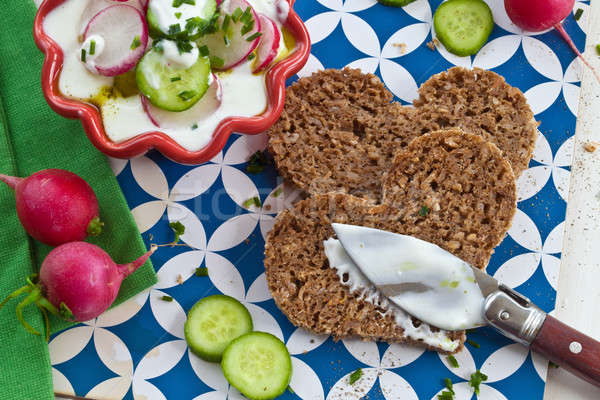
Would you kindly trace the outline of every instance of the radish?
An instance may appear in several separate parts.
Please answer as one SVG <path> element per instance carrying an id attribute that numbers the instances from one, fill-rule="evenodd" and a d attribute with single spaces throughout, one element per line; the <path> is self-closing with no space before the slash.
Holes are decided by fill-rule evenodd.
<path id="1" fill-rule="evenodd" d="M 164 110 L 152 105 L 144 95 L 140 95 L 143 107 L 146 113 L 153 124 L 160 128 L 170 129 L 185 128 L 194 129 L 193 126 L 216 112 L 221 105 L 222 97 L 222 87 L 218 78 L 213 73 L 212 78 L 212 82 L 203 97 L 190 109 L 180 112 L 173 112 Z"/>
<path id="2" fill-rule="evenodd" d="M 506 11 L 513 23 L 522 29 L 532 32 L 540 32 L 548 29 L 553 28 L 558 32 L 567 43 L 573 51 L 581 60 L 593 73 L 599 83 L 600 81 L 600 76 L 596 70 L 590 65 L 577 48 L 568 34 L 563 27 L 562 22 L 571 12 L 574 6 L 574 0 L 504 0 Z"/>
<path id="3" fill-rule="evenodd" d="M 255 73 L 262 71 L 268 67 L 276 57 L 279 51 L 281 35 L 279 28 L 276 23 L 266 16 L 260 13 L 258 17 L 260 21 L 262 34 L 260 43 L 256 51 L 256 60 L 254 65 L 256 66 L 253 71 Z"/>
<path id="4" fill-rule="evenodd" d="M 93 72 L 106 76 L 112 76 L 119 75 L 128 71 L 135 66 L 144 53 L 148 42 L 148 30 L 144 15 L 137 8 L 127 5 L 118 4 L 103 9 L 91 19 L 84 33 L 85 42 L 82 51 L 87 50 L 87 56 L 82 58 L 88 68 Z M 89 50 L 89 41 L 95 39 L 99 41 L 95 54 L 91 54 Z"/>
<path id="5" fill-rule="evenodd" d="M 39 275 L 35 274 L 27 279 L 27 285 L 14 291 L 0 304 L 0 308 L 9 300 L 27 292 L 27 297 L 16 307 L 17 318 L 31 334 L 40 334 L 23 319 L 22 309 L 32 303 L 36 304 L 44 315 L 46 322 L 46 330 L 47 336 L 49 329 L 47 318 L 47 311 L 68 320 L 83 322 L 95 318 L 107 310 L 116 298 L 121 284 L 124 279 L 144 264 L 157 247 L 153 246 L 149 251 L 136 260 L 127 264 L 117 265 L 106 252 L 97 246 L 86 242 L 71 242 L 60 246 L 51 251 L 42 263 Z"/>
<path id="6" fill-rule="evenodd" d="M 38 172 L 26 178 L 12 177 L 0 174 L 0 180 L 15 190 L 17 214 L 24 228 L 31 236 L 40 241 L 51 246 L 55 246 L 69 242 L 83 240 L 89 235 L 95 236 L 101 233 L 103 223 L 100 222 L 98 202 L 94 192 L 87 182 L 77 175 L 68 171 L 57 169 L 46 169 Z"/>
<path id="7" fill-rule="evenodd" d="M 126 4 L 134 7 L 140 11 L 145 15 L 147 8 L 148 0 L 93 0 L 88 3 L 82 14 L 81 21 L 81 34 L 83 34 L 88 24 L 92 18 L 104 9 L 114 5 L 121 4 Z"/>
<path id="8" fill-rule="evenodd" d="M 245 0 L 225 0 L 220 4 L 221 14 L 217 20 L 215 26 L 222 27 L 226 18 L 230 21 L 225 23 L 228 27 L 225 31 L 222 29 L 217 29 L 214 33 L 202 36 L 198 41 L 199 48 L 204 45 L 208 47 L 211 58 L 211 68 L 214 70 L 226 70 L 234 67 L 245 61 L 250 54 L 258 45 L 260 41 L 261 31 L 261 22 L 251 5 Z M 241 16 L 239 14 L 241 10 L 243 12 Z M 218 63 L 214 61 L 218 59 Z"/>

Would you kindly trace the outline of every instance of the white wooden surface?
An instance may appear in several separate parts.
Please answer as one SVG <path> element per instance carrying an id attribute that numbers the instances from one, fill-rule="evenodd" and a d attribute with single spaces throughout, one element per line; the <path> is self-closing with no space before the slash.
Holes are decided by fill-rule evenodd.
<path id="1" fill-rule="evenodd" d="M 600 85 L 589 70 L 585 69 L 583 74 L 581 96 L 576 130 L 570 189 L 566 215 L 565 232 L 559 277 L 555 316 L 562 321 L 595 338 L 600 341 L 600 148 L 592 153 L 586 151 L 583 146 L 588 142 L 600 142 Z M 544 400 L 600 400 L 600 389 L 576 378 L 561 369 L 549 368 Z M 595 48 L 600 42 L 600 0 L 591 1 L 588 32 L 585 56 L 600 71 L 600 61 Z"/>

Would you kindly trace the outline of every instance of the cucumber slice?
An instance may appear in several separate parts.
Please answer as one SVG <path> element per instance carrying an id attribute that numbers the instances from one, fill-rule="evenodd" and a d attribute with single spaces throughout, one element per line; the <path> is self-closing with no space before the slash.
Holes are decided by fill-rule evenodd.
<path id="1" fill-rule="evenodd" d="M 276 337 L 268 333 L 262 332 L 252 332 L 239 337 L 230 343 L 225 350 L 221 364 L 225 376 L 229 383 L 251 400 L 263 400 L 272 399 L 282 394 L 287 388 L 291 379 L 292 369 L 291 359 L 285 344 Z"/>
<path id="2" fill-rule="evenodd" d="M 242 335 L 252 331 L 253 325 L 251 316 L 247 309 L 237 300 L 225 295 L 213 295 L 204 298 L 197 302 L 189 311 L 184 328 L 185 338 L 192 352 L 207 361 L 214 362 L 220 361 L 224 351 L 231 341 Z"/>
<path id="3" fill-rule="evenodd" d="M 204 29 L 208 26 L 216 11 L 217 7 L 216 0 L 196 0 L 194 4 L 183 3 L 177 7 L 173 7 L 173 0 L 150 0 L 147 15 L 147 19 L 150 35 L 153 37 L 165 37 L 173 39 L 179 39 L 194 40 L 201 36 Z"/>
<path id="4" fill-rule="evenodd" d="M 488 5 L 482 0 L 448 0 L 439 6 L 434 15 L 434 26 L 437 37 L 447 50 L 454 54 L 461 56 L 466 56 L 475 54 L 486 42 L 494 27 L 494 23 L 492 13 Z"/>
<path id="5" fill-rule="evenodd" d="M 376 0 L 380 3 L 387 6 L 399 7 L 403 7 L 417 0 Z"/>
<path id="6" fill-rule="evenodd" d="M 184 111 L 190 108 L 200 100 L 207 90 L 209 85 L 210 67 L 210 62 L 208 57 L 199 56 L 197 62 L 187 69 L 180 69 L 168 63 L 159 47 L 155 47 L 148 51 L 138 64 L 136 70 L 136 80 L 138 88 L 148 99 L 155 106 L 168 111 Z"/>

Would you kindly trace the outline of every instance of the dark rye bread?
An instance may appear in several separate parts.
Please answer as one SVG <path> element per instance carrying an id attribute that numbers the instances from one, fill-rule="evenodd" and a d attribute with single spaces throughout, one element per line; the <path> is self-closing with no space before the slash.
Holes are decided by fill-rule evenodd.
<path id="1" fill-rule="evenodd" d="M 301 79 L 286 89 L 285 107 L 278 121 L 269 131 L 269 149 L 275 160 L 279 173 L 308 193 L 344 192 L 377 201 L 380 196 L 380 176 L 388 167 L 395 149 L 404 145 L 421 132 L 413 128 L 414 110 L 392 102 L 393 96 L 375 75 L 362 73 L 358 70 L 346 68 L 342 70 L 329 69 Z"/>
<path id="2" fill-rule="evenodd" d="M 513 166 L 516 177 L 527 167 L 535 144 L 537 123 L 522 93 L 509 85 L 497 74 L 479 69 L 469 70 L 455 66 L 446 72 L 435 75 L 422 85 L 414 108 L 391 102 L 393 96 L 376 76 L 351 69 L 320 71 L 309 77 L 302 78 L 287 89 L 285 106 L 280 118 L 269 130 L 269 149 L 282 176 L 293 182 L 309 194 L 333 192 L 348 193 L 378 202 L 381 196 L 380 178 L 383 171 L 387 170 L 396 151 L 405 146 L 415 137 L 434 130 L 456 126 L 468 132 L 479 134 L 499 147 Z"/>
<path id="3" fill-rule="evenodd" d="M 423 132 L 455 127 L 467 132 L 481 135 L 484 139 L 497 145 L 511 164 L 514 174 L 517 179 L 528 166 L 535 145 L 538 125 L 523 93 L 518 89 L 507 84 L 503 77 L 493 72 L 477 68 L 470 70 L 459 67 L 453 67 L 447 71 L 434 75 L 419 88 L 420 97 L 413 104 L 420 110 L 419 117 L 423 128 Z"/>
<path id="4" fill-rule="evenodd" d="M 397 209 L 400 226 L 395 227 L 397 231 L 435 243 L 479 268 L 486 266 L 495 246 L 500 243 L 509 228 L 516 209 L 516 191 L 515 178 L 510 165 L 496 145 L 486 141 L 480 136 L 464 133 L 457 129 L 432 132 L 416 138 L 406 147 L 397 153 L 389 170 L 383 177 L 383 203 Z"/>
<path id="5" fill-rule="evenodd" d="M 407 338 L 403 333 L 403 329 L 397 325 L 391 315 L 383 315 L 385 310 L 361 299 L 359 294 L 350 292 L 349 288 L 341 283 L 335 270 L 329 267 L 324 251 L 323 241 L 335 235 L 330 224 L 336 222 L 391 229 L 393 225 L 387 225 L 390 209 L 386 206 L 371 206 L 367 200 L 344 194 L 331 193 L 322 195 L 314 195 L 297 203 L 294 208 L 282 211 L 278 214 L 273 228 L 268 235 L 265 250 L 265 262 L 267 282 L 276 304 L 294 325 L 307 329 L 315 333 L 333 335 L 336 340 L 345 337 L 358 336 L 364 339 L 392 342 L 408 342 L 423 345 L 423 343 Z M 465 339 L 464 332 L 454 332 L 449 335 L 452 340 L 458 339 L 462 345 Z"/>

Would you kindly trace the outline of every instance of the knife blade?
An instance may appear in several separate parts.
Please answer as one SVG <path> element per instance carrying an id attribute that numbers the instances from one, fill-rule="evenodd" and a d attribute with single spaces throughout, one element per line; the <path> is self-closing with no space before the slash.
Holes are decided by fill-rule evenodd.
<path id="1" fill-rule="evenodd" d="M 413 237 L 361 226 L 333 223 L 333 227 L 340 245 L 368 280 L 393 302 L 420 320 L 443 329 L 456 330 L 489 324 L 502 334 L 524 345 L 528 346 L 572 373 L 595 385 L 600 387 L 600 342 L 559 321 L 541 310 L 526 297 L 436 245 Z"/>

